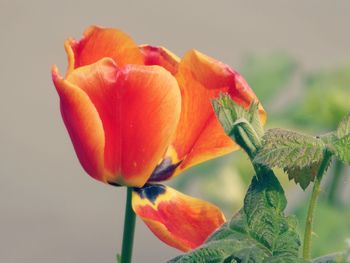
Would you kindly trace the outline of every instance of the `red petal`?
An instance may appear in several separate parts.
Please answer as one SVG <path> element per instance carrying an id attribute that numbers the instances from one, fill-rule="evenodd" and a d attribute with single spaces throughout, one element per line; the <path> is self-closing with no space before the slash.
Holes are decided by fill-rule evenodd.
<path id="1" fill-rule="evenodd" d="M 85 31 L 81 40 L 77 41 L 69 38 L 65 43 L 65 48 L 67 53 L 69 66 L 67 74 L 76 68 L 94 63 L 103 58 L 108 57 L 113 59 L 118 66 L 123 66 L 127 64 L 143 64 L 144 61 L 141 53 L 138 47 L 128 35 L 118 29 L 108 28 L 102 28 L 95 26 L 91 26 Z"/>
<path id="2" fill-rule="evenodd" d="M 170 73 L 158 66 L 145 66 L 129 65 L 119 69 L 111 59 L 104 59 L 94 64 L 78 68 L 69 74 L 67 81 L 79 87 L 86 92 L 92 102 L 95 106 L 102 121 L 105 137 L 104 157 L 105 167 L 112 175 L 107 179 L 110 182 L 134 186 L 142 186 L 147 180 L 155 167 L 164 154 L 175 132 L 180 113 L 180 95 L 177 83 Z"/>
<path id="3" fill-rule="evenodd" d="M 226 221 L 223 214 L 216 206 L 202 200 L 185 195 L 169 187 L 158 185 L 147 185 L 140 189 L 134 191 L 132 200 L 135 213 L 140 217 L 157 237 L 167 244 L 183 251 L 187 251 L 195 248 L 203 244 L 210 234 Z"/>
<path id="4" fill-rule="evenodd" d="M 147 45 L 144 45 L 139 47 L 145 59 L 145 65 L 158 65 L 163 67 L 168 70 L 168 71 L 174 75 L 175 75 L 180 59 L 174 54 L 170 51 L 163 47 L 159 47 Z"/>
<path id="5" fill-rule="evenodd" d="M 95 107 L 86 93 L 77 86 L 62 79 L 59 75 L 57 68 L 54 66 L 52 70 L 52 77 L 58 93 L 60 97 L 60 103 L 62 116 L 80 162 L 87 173 L 96 179 L 102 181 L 106 181 L 105 176 L 103 155 L 105 139 L 101 120 Z"/>
<path id="6" fill-rule="evenodd" d="M 182 100 L 182 107 L 181 116 L 173 146 L 177 155 L 174 162 L 182 160 L 181 164 L 178 168 L 177 173 L 189 167 L 199 163 L 222 155 L 230 152 L 238 148 L 226 134 L 216 118 L 211 104 L 211 100 L 219 96 L 221 92 L 229 93 L 234 101 L 240 105 L 247 107 L 254 101 L 258 100 L 256 96 L 241 75 L 224 64 L 194 50 L 188 52 L 180 62 L 176 76 L 181 90 Z M 261 119 L 264 124 L 267 115 L 260 104 Z"/>

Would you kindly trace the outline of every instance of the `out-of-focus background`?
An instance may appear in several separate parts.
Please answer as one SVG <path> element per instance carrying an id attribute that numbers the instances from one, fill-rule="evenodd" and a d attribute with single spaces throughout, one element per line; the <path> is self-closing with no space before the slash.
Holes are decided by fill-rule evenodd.
<path id="1" fill-rule="evenodd" d="M 269 114 L 268 127 L 291 127 L 314 134 L 334 129 L 341 116 L 350 110 L 350 1 L 231 1 L 210 1 L 192 0 L 165 1 L 159 0 L 137 1 L 100 0 L 96 1 L 0 0 L 0 81 L 1 85 L 0 114 L 0 261 L 8 263 L 38 263 L 115 262 L 115 254 L 120 251 L 121 243 L 125 189 L 108 186 L 94 181 L 85 174 L 78 162 L 59 113 L 58 98 L 50 77 L 50 68 L 54 62 L 63 72 L 67 64 L 62 42 L 69 36 L 79 38 L 86 27 L 92 24 L 119 28 L 128 33 L 138 42 L 166 46 L 181 57 L 187 49 L 195 48 L 228 64 L 242 73 L 263 102 Z M 171 183 L 174 187 L 216 203 L 229 215 L 239 208 L 252 174 L 246 157 L 241 153 L 235 153 L 190 170 Z M 350 237 L 349 172 L 339 162 L 330 168 L 316 218 L 314 255 L 345 249 L 345 238 Z M 156 239 L 141 221 L 137 222 L 134 262 L 164 262 L 179 253 Z M 287 180 L 287 176 L 279 171 L 280 178 L 288 189 L 289 202 L 288 213 L 297 212 L 302 224 L 304 219 L 303 206 L 308 195 Z"/>

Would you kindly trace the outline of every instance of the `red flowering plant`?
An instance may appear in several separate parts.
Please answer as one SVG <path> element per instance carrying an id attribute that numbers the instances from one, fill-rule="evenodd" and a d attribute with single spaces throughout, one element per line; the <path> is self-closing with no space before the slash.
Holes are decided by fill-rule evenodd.
<path id="1" fill-rule="evenodd" d="M 52 78 L 59 96 L 62 117 L 81 165 L 90 176 L 109 185 L 127 187 L 127 194 L 122 252 L 118 260 L 123 263 L 131 263 L 135 221 L 137 214 L 160 240 L 186 253 L 168 261 L 177 263 L 218 262 L 267 262 L 349 262 L 349 255 L 345 253 L 326 256 L 311 261 L 310 253 L 314 214 L 322 179 L 333 157 L 350 164 L 350 115 L 343 118 L 336 131 L 315 137 L 283 129 L 271 129 L 265 132 L 263 126 L 266 120 L 266 113 L 253 92 L 241 75 L 226 65 L 195 50 L 188 51 L 181 59 L 163 47 L 144 45 L 139 46 L 126 34 L 116 29 L 93 27 L 87 29 L 80 40 L 68 39 L 65 43 L 68 60 L 68 70 L 63 78 L 55 65 L 52 70 Z M 185 195 L 163 184 L 190 167 L 231 152 L 240 148 L 247 154 L 252 163 L 255 173 L 245 197 L 243 207 L 228 222 L 218 207 L 205 201 Z M 313 183 L 306 224 L 303 245 L 296 229 L 297 222 L 294 217 L 285 215 L 287 201 L 283 189 L 273 170 L 274 166 L 281 168 L 304 189 Z"/>
<path id="2" fill-rule="evenodd" d="M 239 105 L 247 109 L 257 98 L 242 76 L 228 66 L 195 50 L 190 50 L 181 59 L 163 47 L 144 45 L 138 47 L 129 36 L 117 29 L 93 27 L 87 29 L 79 41 L 70 38 L 64 43 L 68 59 L 68 67 L 65 77 L 61 77 L 55 65 L 52 70 L 52 77 L 60 99 L 60 106 L 62 117 L 81 165 L 90 176 L 98 180 L 111 185 L 128 187 L 128 197 L 126 210 L 122 257 L 123 262 L 130 262 L 133 230 L 135 222 L 134 212 L 141 218 L 156 236 L 169 245 L 184 251 L 189 251 L 201 245 L 213 231 L 225 222 L 225 217 L 219 208 L 205 201 L 185 195 L 160 183 L 176 176 L 189 167 L 236 150 L 238 146 L 226 134 L 216 117 L 210 101 L 224 91 Z M 259 114 L 261 121 L 265 123 L 266 113 L 259 104 Z"/>

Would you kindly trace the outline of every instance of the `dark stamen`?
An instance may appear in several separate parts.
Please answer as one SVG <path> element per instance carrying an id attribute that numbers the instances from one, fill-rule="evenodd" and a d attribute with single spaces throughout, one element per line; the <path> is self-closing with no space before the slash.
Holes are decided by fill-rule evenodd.
<path id="1" fill-rule="evenodd" d="M 175 163 L 177 164 L 172 164 L 172 161 L 170 157 L 167 157 L 156 167 L 149 179 L 148 182 L 156 182 L 163 181 L 171 177 L 175 170 L 180 164 L 181 162 Z"/>

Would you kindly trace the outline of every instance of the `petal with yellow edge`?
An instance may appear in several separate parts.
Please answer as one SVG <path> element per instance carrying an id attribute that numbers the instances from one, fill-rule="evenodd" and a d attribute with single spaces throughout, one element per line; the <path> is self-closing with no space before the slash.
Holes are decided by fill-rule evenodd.
<path id="1" fill-rule="evenodd" d="M 225 217 L 218 207 L 205 201 L 185 195 L 169 187 L 158 184 L 148 184 L 142 188 L 134 189 L 132 199 L 132 205 L 135 212 L 158 238 L 167 244 L 183 251 L 188 251 L 194 249 L 203 244 L 206 239 L 220 226 L 225 222 Z"/>
<path id="2" fill-rule="evenodd" d="M 65 41 L 65 47 L 68 58 L 68 69 L 67 76 L 73 69 L 94 63 L 103 58 L 108 57 L 113 59 L 118 66 L 123 66 L 127 64 L 144 64 L 144 59 L 137 45 L 127 34 L 117 29 L 111 28 L 103 28 L 95 26 L 91 26 L 85 31 L 81 40 L 77 41 L 71 38 Z"/>
<path id="3" fill-rule="evenodd" d="M 256 96 L 247 83 L 239 73 L 233 70 L 228 66 L 195 50 L 188 52 L 180 62 L 176 76 L 181 90 L 182 98 L 182 107 L 180 121 L 177 129 L 176 136 L 172 145 L 177 156 L 172 157 L 174 163 L 181 161 L 174 175 L 194 165 L 205 161 L 228 153 L 238 148 L 236 144 L 227 136 L 215 116 L 211 102 L 215 98 L 222 92 L 228 93 L 235 102 L 242 106 L 247 107 L 254 101 L 258 101 Z M 261 105 L 259 105 L 261 119 L 264 124 L 267 115 Z"/>
<path id="4" fill-rule="evenodd" d="M 99 115 L 93 103 L 87 94 L 77 86 L 63 79 L 59 74 L 55 65 L 52 70 L 52 77 L 58 93 L 60 97 L 60 105 L 62 117 L 68 131 L 78 158 L 85 171 L 95 179 L 105 182 L 104 161 L 104 148 L 105 140 L 103 126 Z"/>
<path id="5" fill-rule="evenodd" d="M 66 82 L 78 87 L 87 94 L 95 107 L 102 122 L 105 137 L 104 154 L 104 165 L 108 176 L 107 181 L 111 183 L 139 187 L 143 186 L 162 157 L 174 135 L 179 118 L 181 97 L 176 80 L 169 72 L 162 68 L 157 66 L 128 65 L 121 68 L 117 67 L 112 59 L 106 58 L 90 65 L 78 68 L 68 75 Z M 94 132 L 93 128 L 90 132 Z"/>
<path id="6" fill-rule="evenodd" d="M 139 47 L 141 51 L 144 56 L 144 61 L 145 65 L 158 65 L 163 67 L 167 70 L 172 74 L 175 75 L 177 71 L 177 68 L 180 61 L 180 58 L 173 53 L 167 49 L 163 47 L 152 46 L 148 45 L 143 45 Z"/>

